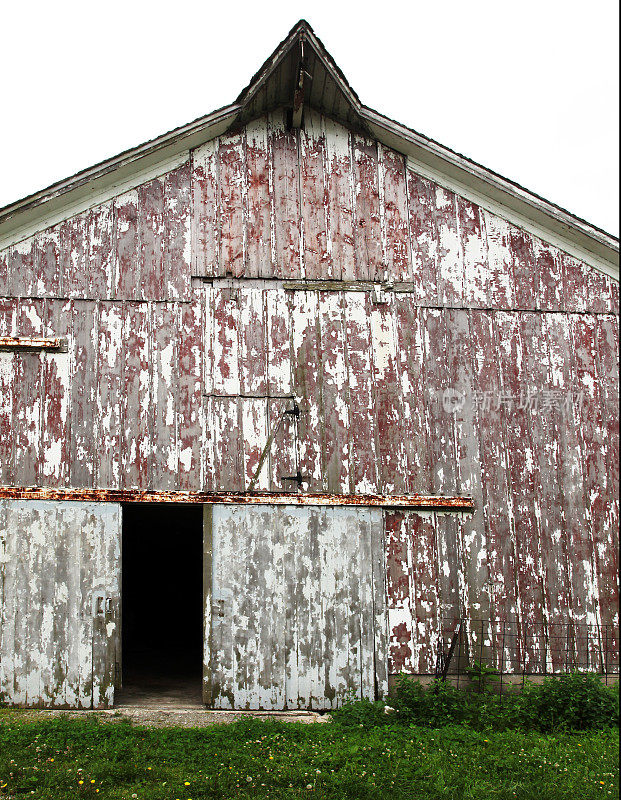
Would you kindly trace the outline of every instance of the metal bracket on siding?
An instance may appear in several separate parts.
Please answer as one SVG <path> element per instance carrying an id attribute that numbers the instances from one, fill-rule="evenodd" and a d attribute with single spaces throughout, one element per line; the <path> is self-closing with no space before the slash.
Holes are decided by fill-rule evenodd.
<path id="1" fill-rule="evenodd" d="M 298 470 L 295 476 L 280 476 L 280 480 L 284 482 L 293 482 L 297 483 L 298 488 L 302 488 L 303 484 L 307 479 L 303 476 L 299 470 Z"/>
<path id="2" fill-rule="evenodd" d="M 286 414 L 292 415 L 293 417 L 298 418 L 300 414 L 299 406 L 295 400 L 293 400 L 293 409 L 283 409 L 269 435 L 260 457 L 257 467 L 249 485 L 248 491 L 253 491 L 266 458 L 268 454 L 275 436 L 281 425 Z"/>
<path id="3" fill-rule="evenodd" d="M 93 598 L 93 616 L 112 616 L 114 613 L 114 603 L 113 598 L 103 595 L 95 595 Z"/>
<path id="4" fill-rule="evenodd" d="M 287 409 L 283 412 L 285 415 L 289 415 L 299 420 L 300 414 L 300 409 L 296 401 L 294 399 L 293 404 L 293 408 Z"/>

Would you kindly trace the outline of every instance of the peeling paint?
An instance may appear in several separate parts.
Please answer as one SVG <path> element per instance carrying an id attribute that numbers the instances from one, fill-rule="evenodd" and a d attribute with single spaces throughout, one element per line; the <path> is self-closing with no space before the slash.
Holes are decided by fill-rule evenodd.
<path id="1" fill-rule="evenodd" d="M 281 109 L 199 147 L 185 165 L 0 253 L 5 295 L 0 305 L 0 497 L 96 502 L 186 502 L 305 506 L 361 505 L 429 511 L 400 518 L 387 542 L 389 616 L 393 617 L 393 668 L 430 672 L 442 634 L 442 617 L 475 613 L 490 620 L 485 639 L 506 665 L 563 669 L 562 647 L 546 645 L 561 626 L 569 626 L 577 657 L 601 662 L 601 651 L 585 651 L 577 632 L 582 624 L 618 625 L 618 283 L 407 168 L 401 155 L 311 111 L 305 129 L 287 130 Z M 515 617 L 531 644 L 513 653 L 500 640 L 503 623 Z M 349 667 L 341 652 L 328 671 L 331 691 Z M 274 426 L 278 427 L 257 477 L 257 493 L 248 490 Z M 69 704 L 84 690 L 74 675 L 63 692 Z M 73 589 L 66 579 L 57 586 L 57 601 L 67 604 Z M 274 542 L 275 573 L 292 555 Z M 462 405 L 448 411 L 442 401 L 453 392 Z M 478 644 L 482 631 L 470 624 L 465 635 Z M 303 598 L 312 600 L 312 585 L 303 584 Z M 17 686 L 20 698 L 35 689 Z"/>

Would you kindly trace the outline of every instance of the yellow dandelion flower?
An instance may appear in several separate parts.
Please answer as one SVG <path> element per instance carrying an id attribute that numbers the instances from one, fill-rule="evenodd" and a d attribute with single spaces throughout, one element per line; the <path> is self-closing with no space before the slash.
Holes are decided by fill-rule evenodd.
<path id="1" fill-rule="evenodd" d="M 91 781 L 91 784 L 94 784 L 96 782 L 93 778 Z"/>
<path id="2" fill-rule="evenodd" d="M 78 785 L 81 785 L 85 782 L 82 780 L 81 779 L 78 783 L 80 784 Z"/>
<path id="3" fill-rule="evenodd" d="M 191 783 L 187 781 L 184 784 L 185 786 L 189 786 L 190 784 Z"/>

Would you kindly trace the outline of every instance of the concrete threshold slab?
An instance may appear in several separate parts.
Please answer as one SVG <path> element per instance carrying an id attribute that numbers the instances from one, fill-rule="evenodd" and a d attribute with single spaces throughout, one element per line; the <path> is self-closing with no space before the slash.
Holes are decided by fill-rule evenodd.
<path id="1" fill-rule="evenodd" d="M 126 704 L 118 705 L 111 709 L 102 710 L 100 713 L 131 712 L 137 712 L 142 710 L 157 711 L 163 713 L 173 712 L 176 713 L 187 713 L 196 712 L 214 715 L 227 716 L 236 715 L 241 717 L 245 716 L 286 717 L 290 716 L 303 717 L 317 717 L 322 715 L 318 712 L 302 710 L 287 710 L 281 711 L 259 710 L 230 710 L 210 709 L 203 707 L 192 705 L 166 706 L 158 706 L 156 703 L 148 705 L 139 704 L 135 705 Z"/>
<path id="2" fill-rule="evenodd" d="M 328 717 L 315 712 L 305 711 L 227 711 L 193 707 L 164 708 L 137 706 L 120 706 L 109 713 L 116 714 L 137 724 L 158 727 L 176 726 L 187 727 L 206 727 L 211 725 L 226 724 L 249 718 L 261 720 L 273 720 L 285 722 L 318 723 L 329 721 Z"/>
<path id="3" fill-rule="evenodd" d="M 74 718 L 95 717 L 107 722 L 129 721 L 135 724 L 150 727 L 196 727 L 201 728 L 215 725 L 228 724 L 247 718 L 286 722 L 297 722 L 305 724 L 330 722 L 330 715 L 311 711 L 243 711 L 217 710 L 193 706 L 164 707 L 139 705 L 121 705 L 111 709 L 99 710 L 71 710 L 51 709 L 31 710 L 33 714 L 47 716 L 68 716 Z"/>

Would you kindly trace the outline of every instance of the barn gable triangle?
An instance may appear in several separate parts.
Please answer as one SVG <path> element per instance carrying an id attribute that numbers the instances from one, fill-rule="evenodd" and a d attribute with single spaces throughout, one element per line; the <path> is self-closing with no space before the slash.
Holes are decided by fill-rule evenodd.
<path id="1" fill-rule="evenodd" d="M 615 279 L 619 280 L 619 242 L 617 238 L 466 157 L 364 105 L 307 21 L 300 20 L 264 63 L 247 86 L 231 104 L 0 209 L 0 250 L 25 239 L 33 234 L 174 169 L 187 160 L 192 150 L 228 132 L 235 132 L 249 122 L 277 109 L 287 109 L 289 126 L 303 127 L 305 110 L 312 109 L 402 154 L 413 172 L 499 216 Z"/>
<path id="2" fill-rule="evenodd" d="M 359 98 L 332 57 L 306 21 L 301 19 L 268 58 L 235 100 L 242 108 L 234 124 L 239 125 L 277 108 L 289 109 L 291 127 L 298 127 L 302 124 L 304 108 L 311 108 L 342 123 L 347 127 L 372 133 L 360 114 L 361 104 Z"/>

